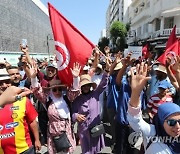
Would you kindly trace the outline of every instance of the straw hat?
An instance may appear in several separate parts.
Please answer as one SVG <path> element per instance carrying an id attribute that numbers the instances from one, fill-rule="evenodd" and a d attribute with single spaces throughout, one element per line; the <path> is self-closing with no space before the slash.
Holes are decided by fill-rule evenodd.
<path id="1" fill-rule="evenodd" d="M 91 77 L 90 75 L 86 74 L 82 75 L 80 77 L 80 87 L 81 87 L 87 84 L 91 84 L 91 85 L 93 88 L 94 90 L 97 86 L 96 83 L 92 82 Z"/>
<path id="2" fill-rule="evenodd" d="M 156 65 L 154 65 L 153 68 L 154 71 L 159 71 L 163 73 L 167 74 L 166 67 L 160 64 Z"/>
<path id="3" fill-rule="evenodd" d="M 49 86 L 47 87 L 43 87 L 44 90 L 49 90 L 56 87 L 62 87 L 60 88 L 65 89 L 68 87 L 64 84 L 62 84 L 61 80 L 56 79 L 52 79 L 54 80 L 49 81 Z"/>
<path id="4" fill-rule="evenodd" d="M 119 62 L 114 69 L 114 71 L 121 69 L 123 66 L 121 62 Z"/>
<path id="5" fill-rule="evenodd" d="M 0 69 L 0 80 L 9 80 L 10 78 L 10 77 L 6 69 Z"/>

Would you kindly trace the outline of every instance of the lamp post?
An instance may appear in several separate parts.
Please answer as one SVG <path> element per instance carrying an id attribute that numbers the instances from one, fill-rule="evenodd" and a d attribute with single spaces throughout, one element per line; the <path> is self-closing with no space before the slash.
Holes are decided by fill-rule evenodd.
<path id="1" fill-rule="evenodd" d="M 47 50 L 49 59 L 50 59 L 50 55 L 49 46 L 49 35 L 51 34 L 48 34 L 47 37 Z"/>
<path id="2" fill-rule="evenodd" d="M 53 40 L 50 34 L 48 34 L 46 38 L 47 44 L 47 49 L 49 60 L 50 58 L 50 53 L 49 44 L 49 40 Z"/>
<path id="3" fill-rule="evenodd" d="M 136 34 L 136 30 L 133 30 L 134 34 L 134 45 L 137 45 L 137 39 Z"/>

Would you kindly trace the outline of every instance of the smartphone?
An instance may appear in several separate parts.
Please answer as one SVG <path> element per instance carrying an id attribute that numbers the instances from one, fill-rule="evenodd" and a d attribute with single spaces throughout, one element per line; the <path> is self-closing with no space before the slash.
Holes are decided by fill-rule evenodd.
<path id="1" fill-rule="evenodd" d="M 23 39 L 22 38 L 21 43 L 22 48 L 26 48 L 27 46 L 27 39 Z"/>

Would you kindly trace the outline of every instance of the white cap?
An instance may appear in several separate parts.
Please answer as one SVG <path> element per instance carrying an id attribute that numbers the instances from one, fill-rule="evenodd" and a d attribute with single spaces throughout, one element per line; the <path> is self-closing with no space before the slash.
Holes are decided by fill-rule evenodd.
<path id="1" fill-rule="evenodd" d="M 7 71 L 5 70 L 7 69 L 0 69 L 0 80 L 6 80 L 10 79 L 10 77 Z"/>
<path id="2" fill-rule="evenodd" d="M 83 69 L 85 71 L 89 70 L 90 68 L 90 66 L 89 65 L 85 65 Z"/>

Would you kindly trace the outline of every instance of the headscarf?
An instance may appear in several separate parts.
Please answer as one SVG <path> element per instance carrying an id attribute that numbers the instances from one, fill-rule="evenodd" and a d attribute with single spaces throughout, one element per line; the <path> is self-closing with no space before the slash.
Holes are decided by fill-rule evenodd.
<path id="1" fill-rule="evenodd" d="M 163 137 L 164 136 L 169 136 L 165 131 L 165 130 L 163 126 L 165 120 L 171 115 L 176 113 L 180 113 L 180 106 L 176 105 L 178 104 L 172 103 L 168 102 L 170 103 L 165 103 L 159 106 L 158 109 L 157 115 L 154 117 L 153 122 L 155 126 L 156 130 L 156 134 L 159 136 Z M 166 143 L 170 149 L 173 154 L 175 154 L 180 153 L 180 143 L 179 143 L 175 141 L 174 143 L 170 142 Z M 179 136 L 178 141 L 180 141 L 180 137 Z M 172 139 L 171 141 L 173 141 Z"/>

